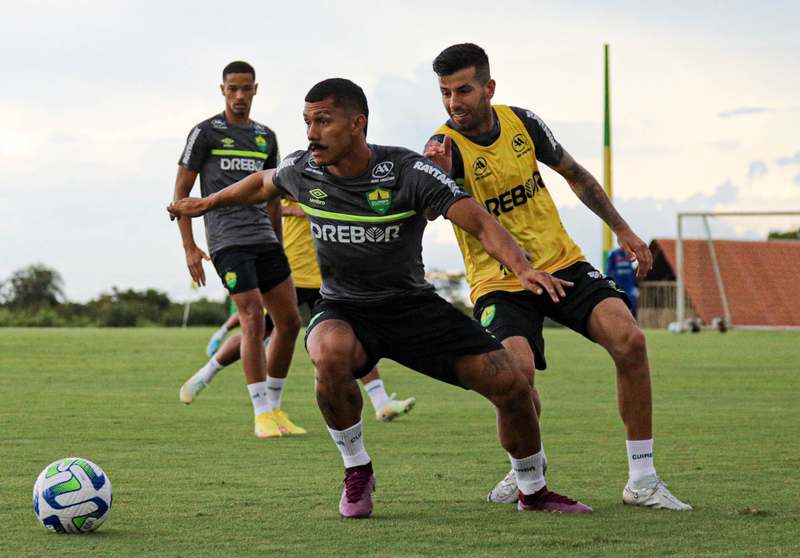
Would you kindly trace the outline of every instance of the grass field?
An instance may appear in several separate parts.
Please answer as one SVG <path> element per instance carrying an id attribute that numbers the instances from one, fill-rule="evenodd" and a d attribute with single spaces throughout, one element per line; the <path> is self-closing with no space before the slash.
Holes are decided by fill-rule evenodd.
<path id="1" fill-rule="evenodd" d="M 284 397 L 284 409 L 309 432 L 308 436 L 261 440 L 252 435 L 252 411 L 239 364 L 224 370 L 191 407 L 178 402 L 179 385 L 206 361 L 204 348 L 212 329 L 61 330 L 0 329 L 0 556 L 75 556 L 264 557 L 281 556 L 800 556 L 800 334 L 789 332 L 711 332 L 680 336 L 648 331 L 655 395 L 656 466 L 676 495 L 696 508 L 690 513 L 633 509 L 620 504 L 627 473 L 623 428 L 617 414 L 611 361 L 600 349 L 564 329 L 548 331 L 548 370 L 537 377 L 544 404 L 543 431 L 549 464 L 548 486 L 593 506 L 595 514 L 572 516 L 517 512 L 515 507 L 485 503 L 485 495 L 509 469 L 507 457 L 497 443 L 493 408 L 476 394 L 441 384 L 384 360 L 380 366 L 389 391 L 419 399 L 415 411 L 391 424 L 376 423 L 368 401 L 365 408 L 365 440 L 376 469 L 378 488 L 371 520 L 341 520 L 337 508 L 343 474 L 341 459 L 316 408 L 311 365 L 300 343 Z M 94 534 L 79 537 L 51 535 L 38 523 L 30 503 L 33 481 L 46 464 L 68 455 L 88 458 L 103 466 L 115 489 L 110 519 Z"/>

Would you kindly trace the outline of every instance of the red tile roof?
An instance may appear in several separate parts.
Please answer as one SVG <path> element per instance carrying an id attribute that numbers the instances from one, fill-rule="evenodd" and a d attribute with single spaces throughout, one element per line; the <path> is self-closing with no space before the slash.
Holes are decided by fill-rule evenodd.
<path id="1" fill-rule="evenodd" d="M 733 325 L 784 326 L 800 326 L 800 241 L 748 241 L 714 240 L 714 248 L 717 256 Z M 724 317 L 724 311 L 713 267 L 708 240 L 685 240 L 683 244 L 684 258 L 684 279 L 686 292 L 705 323 L 710 324 L 714 318 Z M 655 239 L 652 244 L 657 243 L 673 271 L 677 269 L 676 250 L 676 239 Z"/>

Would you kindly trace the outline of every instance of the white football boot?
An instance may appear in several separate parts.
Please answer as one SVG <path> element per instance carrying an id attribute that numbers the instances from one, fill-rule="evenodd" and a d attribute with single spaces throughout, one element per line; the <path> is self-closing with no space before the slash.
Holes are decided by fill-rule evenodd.
<path id="1" fill-rule="evenodd" d="M 655 475 L 651 475 L 635 482 L 628 482 L 623 492 L 623 503 L 627 505 L 646 507 L 657 509 L 688 510 L 693 510 L 692 506 L 685 504 L 679 500 L 667 490 L 667 484 L 659 477 Z"/>
<path id="2" fill-rule="evenodd" d="M 503 478 L 492 491 L 488 494 L 487 499 L 488 502 L 507 504 L 518 503 L 519 499 L 518 485 L 515 473 L 513 469 Z M 543 461 L 543 475 L 546 474 L 547 466 L 546 457 Z"/>
<path id="3" fill-rule="evenodd" d="M 180 401 L 190 405 L 201 390 L 208 386 L 208 383 L 200 376 L 200 372 L 198 372 L 185 382 L 180 389 Z"/>

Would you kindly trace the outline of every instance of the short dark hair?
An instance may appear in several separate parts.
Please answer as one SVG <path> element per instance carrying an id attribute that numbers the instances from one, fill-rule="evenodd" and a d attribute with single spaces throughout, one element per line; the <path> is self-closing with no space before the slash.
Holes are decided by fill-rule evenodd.
<path id="1" fill-rule="evenodd" d="M 471 67 L 475 67 L 475 77 L 482 85 L 491 80 L 489 62 L 486 52 L 479 46 L 471 43 L 464 43 L 451 46 L 443 50 L 434 60 L 432 64 L 434 72 L 440 76 L 448 76 L 460 71 Z"/>
<path id="2" fill-rule="evenodd" d="M 305 98 L 305 102 L 310 103 L 320 102 L 329 99 L 331 99 L 336 107 L 364 115 L 368 121 L 369 113 L 367 99 L 362 88 L 353 82 L 349 80 L 341 78 L 331 78 L 318 83 L 311 88 Z M 364 130 L 365 136 L 367 129 L 366 124 Z"/>
<path id="3" fill-rule="evenodd" d="M 223 84 L 229 74 L 242 73 L 248 73 L 252 75 L 255 82 L 256 77 L 254 68 L 249 64 L 245 62 L 241 61 L 234 61 L 229 64 L 224 68 L 222 76 L 223 78 Z"/>

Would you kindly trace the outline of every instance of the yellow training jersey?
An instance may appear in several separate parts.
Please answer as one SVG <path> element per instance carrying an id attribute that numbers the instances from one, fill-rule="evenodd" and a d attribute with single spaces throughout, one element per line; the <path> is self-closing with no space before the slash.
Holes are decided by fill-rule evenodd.
<path id="1" fill-rule="evenodd" d="M 284 249 L 292 271 L 293 282 L 296 287 L 317 289 L 321 288 L 321 277 L 317 261 L 308 219 L 304 216 L 299 217 L 283 215 L 283 231 Z M 286 207 L 293 206 L 299 207 L 298 203 L 283 199 L 281 204 Z"/>
<path id="2" fill-rule="evenodd" d="M 435 134 L 448 134 L 457 145 L 464 162 L 464 189 L 483 205 L 504 226 L 528 254 L 533 268 L 551 273 L 585 259 L 576 243 L 570 238 L 562 224 L 556 207 L 539 174 L 533 141 L 522 122 L 508 106 L 494 106 L 501 129 L 500 137 L 490 146 L 484 147 L 474 143 L 465 136 L 445 125 Z M 455 233 L 464 259 L 473 303 L 481 296 L 493 291 L 514 292 L 524 290 L 515 275 L 487 254 L 480 242 L 469 234 L 454 226 Z"/>

